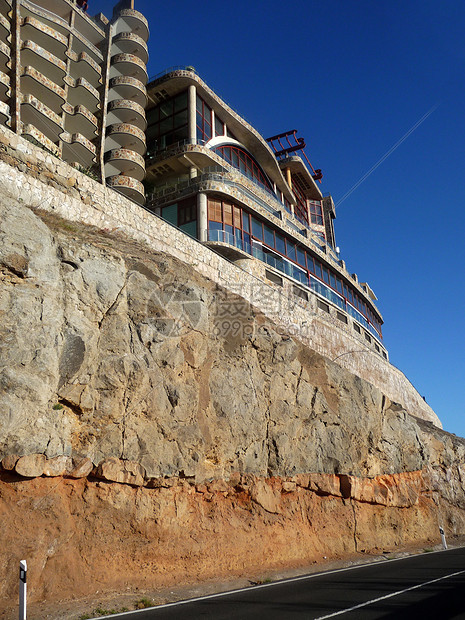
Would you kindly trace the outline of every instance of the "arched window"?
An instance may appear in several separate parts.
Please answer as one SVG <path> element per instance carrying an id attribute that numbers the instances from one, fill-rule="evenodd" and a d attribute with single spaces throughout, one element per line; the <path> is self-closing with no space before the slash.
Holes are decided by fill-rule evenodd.
<path id="1" fill-rule="evenodd" d="M 234 145 L 222 145 L 212 149 L 216 152 L 230 164 L 242 172 L 246 176 L 268 192 L 274 195 L 273 189 L 266 175 L 262 169 L 252 156 L 248 153 L 244 149 Z"/>

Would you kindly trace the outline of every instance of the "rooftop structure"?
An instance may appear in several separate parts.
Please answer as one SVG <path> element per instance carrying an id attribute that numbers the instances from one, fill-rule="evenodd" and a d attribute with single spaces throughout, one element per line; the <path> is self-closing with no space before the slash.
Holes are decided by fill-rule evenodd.
<path id="1" fill-rule="evenodd" d="M 145 112 L 146 100 L 148 23 L 144 16 L 134 9 L 133 0 L 123 0 L 116 5 L 111 20 L 100 14 L 90 18 L 86 11 L 87 3 L 83 0 L 0 0 L 0 120 L 17 133 L 32 140 L 67 162 L 85 170 L 91 170 L 99 179 L 140 203 L 144 201 L 143 179 L 145 174 Z"/>

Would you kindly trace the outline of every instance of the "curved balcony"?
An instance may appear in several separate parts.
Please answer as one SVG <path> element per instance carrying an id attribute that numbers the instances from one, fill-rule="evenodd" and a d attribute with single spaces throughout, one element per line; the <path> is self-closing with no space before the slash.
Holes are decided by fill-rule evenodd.
<path id="1" fill-rule="evenodd" d="M 21 64 L 32 66 L 54 82 L 58 84 L 62 83 L 67 71 L 65 63 L 33 41 L 27 40 L 21 44 Z"/>
<path id="2" fill-rule="evenodd" d="M 112 55 L 120 53 L 136 55 L 145 65 L 148 61 L 148 48 L 146 42 L 139 36 L 131 32 L 121 32 L 114 36 L 112 41 L 111 48 Z"/>
<path id="3" fill-rule="evenodd" d="M 6 101 L 6 100 L 10 95 L 10 77 L 6 74 L 5 73 L 0 71 L 0 101 Z"/>
<path id="4" fill-rule="evenodd" d="M 83 104 L 86 108 L 92 112 L 97 111 L 100 107 L 100 94 L 97 89 L 92 86 L 85 78 L 79 78 L 75 80 L 69 76 L 65 80 L 70 87 L 68 91 L 68 102 L 73 106 Z"/>
<path id="5" fill-rule="evenodd" d="M 146 117 L 144 108 L 134 101 L 123 99 L 114 99 L 108 104 L 107 113 L 107 124 L 126 123 L 134 125 L 143 131 L 146 129 L 147 125 Z"/>
<path id="6" fill-rule="evenodd" d="M 53 28 L 48 26 L 32 16 L 26 16 L 23 20 L 21 31 L 21 35 L 23 39 L 30 39 L 51 53 L 58 57 L 62 57 L 68 45 L 68 37 L 62 34 Z"/>
<path id="7" fill-rule="evenodd" d="M 144 186 L 134 178 L 120 174 L 106 179 L 106 182 L 108 186 L 140 204 L 144 204 L 145 200 Z"/>
<path id="8" fill-rule="evenodd" d="M 9 45 L 0 40 L 0 70 L 6 73 L 10 67 L 10 62 L 9 64 L 11 54 L 11 50 Z"/>
<path id="9" fill-rule="evenodd" d="M 71 51 L 67 51 L 67 55 L 77 66 L 71 66 L 70 71 L 70 75 L 76 79 L 82 77 L 90 83 L 95 85 L 100 84 L 101 80 L 102 70 L 98 63 L 88 54 L 84 51 L 79 54 Z"/>
<path id="10" fill-rule="evenodd" d="M 0 101 L 0 122 L 4 124 L 9 123 L 11 119 L 10 108 L 8 104 L 2 101 Z"/>
<path id="11" fill-rule="evenodd" d="M 26 124 L 31 124 L 36 127 L 39 131 L 49 138 L 55 143 L 63 129 L 63 120 L 47 106 L 30 94 L 26 94 L 21 96 L 21 119 Z"/>
<path id="12" fill-rule="evenodd" d="M 148 80 L 148 76 L 145 63 L 138 57 L 132 54 L 121 53 L 115 55 L 111 58 L 110 75 L 110 79 L 119 75 L 132 77 L 140 81 L 145 85 Z"/>
<path id="13" fill-rule="evenodd" d="M 81 134 L 77 133 L 71 134 L 67 132 L 63 132 L 60 137 L 63 143 L 63 159 L 69 163 L 77 163 L 85 168 L 90 167 L 95 162 L 96 146 Z"/>
<path id="14" fill-rule="evenodd" d="M 117 76 L 109 80 L 109 88 L 108 101 L 110 102 L 115 99 L 130 99 L 138 104 L 142 107 L 145 108 L 147 104 L 147 95 L 145 86 L 141 81 L 129 76 Z"/>
<path id="15" fill-rule="evenodd" d="M 145 133 L 135 126 L 128 124 L 120 123 L 112 125 L 107 128 L 105 143 L 105 151 L 108 151 L 122 148 L 134 151 L 140 155 L 145 155 L 146 143 Z"/>
<path id="16" fill-rule="evenodd" d="M 105 153 L 104 159 L 105 165 L 105 174 L 106 178 L 115 176 L 122 173 L 139 181 L 143 181 L 145 174 L 145 162 L 143 157 L 133 151 L 125 149 L 115 149 Z"/>
<path id="17" fill-rule="evenodd" d="M 60 158 L 61 154 L 61 150 L 60 147 L 48 138 L 36 127 L 31 123 L 21 123 L 21 134 L 24 136 L 28 136 L 32 138 L 38 142 L 54 155 Z"/>
<path id="18" fill-rule="evenodd" d="M 87 136 L 91 136 L 92 138 L 96 135 L 96 131 L 98 127 L 98 122 L 96 117 L 84 106 L 79 104 L 74 107 L 65 102 L 63 109 L 66 113 L 64 130 L 72 134 L 77 133 L 81 133 Z"/>
<path id="19" fill-rule="evenodd" d="M 119 12 L 115 25 L 115 30 L 118 35 L 121 32 L 132 32 L 136 34 L 146 42 L 148 41 L 149 33 L 148 21 L 139 11 L 132 9 L 124 9 Z"/>
<path id="20" fill-rule="evenodd" d="M 2 15 L 7 15 L 12 8 L 12 0 L 0 0 L 0 11 Z"/>
<path id="21" fill-rule="evenodd" d="M 8 18 L 3 15 L 5 14 L 0 13 L 0 39 L 5 42 L 7 42 L 7 38 L 11 33 L 11 26 L 10 22 Z"/>
<path id="22" fill-rule="evenodd" d="M 55 14 L 43 8 L 28 0 L 21 0 L 22 14 L 30 14 L 39 16 L 42 19 L 47 21 L 52 28 L 63 35 L 68 36 L 70 28 L 66 20 Z"/>
<path id="23" fill-rule="evenodd" d="M 100 50 L 89 40 L 81 34 L 78 30 L 74 29 L 73 32 L 73 39 L 72 48 L 73 52 L 79 54 L 83 52 L 90 54 L 95 60 L 99 64 L 103 62 L 103 56 Z"/>
<path id="24" fill-rule="evenodd" d="M 56 113 L 60 114 L 62 105 L 66 99 L 66 91 L 33 67 L 29 66 L 22 67 L 21 82 L 21 88 L 23 92 L 32 95 L 42 102 Z"/>

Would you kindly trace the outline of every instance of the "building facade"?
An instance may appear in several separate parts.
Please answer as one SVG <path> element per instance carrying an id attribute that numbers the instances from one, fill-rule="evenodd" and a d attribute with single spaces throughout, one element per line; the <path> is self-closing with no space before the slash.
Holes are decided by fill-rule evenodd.
<path id="1" fill-rule="evenodd" d="M 323 196 L 319 187 L 321 172 L 312 170 L 299 141 L 292 147 L 278 151 L 272 148 L 275 137 L 266 140 L 207 86 L 192 68 L 169 70 L 148 85 L 146 183 L 150 188 L 146 206 L 167 221 L 268 283 L 283 286 L 284 281 L 291 284 L 294 295 L 305 301 L 309 295 L 317 295 L 319 308 L 332 314 L 362 339 L 365 345 L 387 359 L 387 353 L 382 342 L 382 317 L 375 304 L 376 298 L 368 283 L 359 283 L 357 276 L 348 272 L 336 246 L 334 230 L 335 209 L 331 196 Z"/>
<path id="2" fill-rule="evenodd" d="M 318 306 L 361 340 L 365 346 L 388 359 L 382 340 L 382 321 L 372 289 L 347 270 L 336 245 L 334 229 L 335 210 L 333 200 L 320 191 L 321 171 L 312 169 L 303 149 L 304 143 L 293 131 L 266 139 L 216 95 L 190 67 L 166 71 L 148 84 L 148 21 L 134 6 L 134 0 L 120 0 L 109 20 L 104 15 L 88 16 L 86 0 L 0 0 L 0 123 L 142 205 L 266 283 L 282 287 L 284 282 L 302 302 L 316 295 Z"/>
<path id="3" fill-rule="evenodd" d="M 95 174 L 101 180 L 141 204 L 144 200 L 145 152 L 147 60 L 148 23 L 144 16 L 135 10 L 133 0 L 124 0 L 116 5 L 111 20 L 101 14 L 91 17 L 86 13 L 86 0 L 0 0 L 0 120 L 18 134 L 31 140 L 72 165 Z"/>

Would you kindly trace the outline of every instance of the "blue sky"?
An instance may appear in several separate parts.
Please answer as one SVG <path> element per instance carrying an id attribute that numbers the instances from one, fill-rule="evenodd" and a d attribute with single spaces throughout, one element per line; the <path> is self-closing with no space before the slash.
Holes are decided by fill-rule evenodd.
<path id="1" fill-rule="evenodd" d="M 465 209 L 465 5 L 462 1 L 400 0 L 377 2 L 370 0 L 283 1 L 218 3 L 207 0 L 197 4 L 183 0 L 171 3 L 136 0 L 136 6 L 149 20 L 151 30 L 149 72 L 152 76 L 171 65 L 193 65 L 202 78 L 265 137 L 295 128 L 307 143 L 306 152 L 315 168 L 323 169 L 322 191 L 331 193 L 336 203 L 431 110 L 430 115 L 337 207 L 336 238 L 349 269 L 370 283 L 378 297 L 378 305 L 385 319 L 384 336 L 392 363 L 399 366 L 440 417 L 446 430 L 465 437 L 463 384 L 464 366 L 464 251 Z M 102 11 L 110 18 L 113 2 L 90 0 L 90 14 Z"/>

